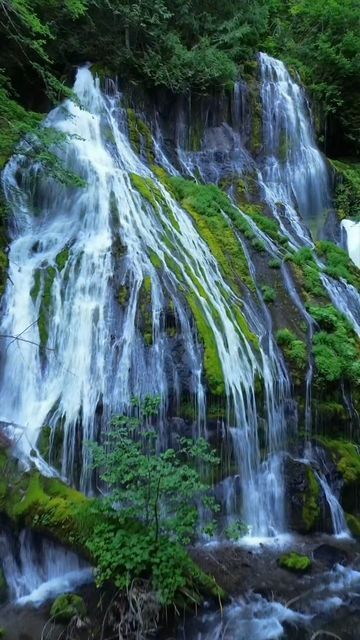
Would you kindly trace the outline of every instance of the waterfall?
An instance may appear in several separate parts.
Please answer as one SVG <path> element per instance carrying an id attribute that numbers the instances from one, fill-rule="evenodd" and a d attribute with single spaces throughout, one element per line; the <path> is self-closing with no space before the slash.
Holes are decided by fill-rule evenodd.
<path id="1" fill-rule="evenodd" d="M 331 475 L 325 453 L 322 448 L 307 443 L 305 451 L 306 462 L 311 465 L 322 489 L 330 511 L 332 523 L 333 534 L 340 538 L 347 538 L 351 537 L 349 530 L 346 523 L 345 515 L 338 498 L 335 494 L 335 490 L 331 485 Z"/>
<path id="2" fill-rule="evenodd" d="M 85 491 L 91 491 L 91 459 L 82 441 L 95 439 L 106 428 L 112 414 L 130 410 L 132 395 L 159 394 L 162 408 L 159 428 L 164 447 L 167 443 L 166 410 L 171 398 L 179 395 L 180 371 L 185 369 L 188 386 L 198 409 L 198 433 L 205 433 L 205 393 L 203 385 L 202 355 L 182 292 L 186 291 L 201 312 L 214 338 L 223 373 L 228 406 L 228 423 L 241 476 L 242 516 L 254 534 L 266 535 L 285 530 L 281 471 L 285 429 L 284 398 L 289 389 L 284 369 L 275 356 L 267 319 L 255 318 L 254 323 L 261 342 L 257 350 L 249 340 L 234 309 L 243 305 L 245 316 L 251 315 L 249 305 L 238 299 L 221 274 L 217 262 L 191 220 L 147 164 L 134 153 L 127 138 L 118 95 L 104 95 L 87 67 L 78 70 L 74 88 L 82 107 L 69 100 L 49 114 L 47 124 L 71 136 L 61 154 L 64 163 L 87 181 L 84 188 L 64 188 L 22 157 L 13 158 L 4 172 L 4 187 L 15 220 L 10 251 L 10 282 L 5 295 L 2 334 L 27 337 L 28 342 L 16 342 L 4 349 L 0 398 L 2 421 L 23 427 L 22 454 L 27 455 L 35 448 L 42 424 L 63 433 L 62 474 L 75 481 L 80 468 L 80 487 Z M 164 329 L 163 318 L 170 300 L 182 335 L 183 356 L 179 363 Z M 255 387 L 258 375 L 265 382 L 267 455 L 260 450 Z M 145 287 L 151 307 L 146 343 L 139 329 L 137 317 Z M 136 179 L 154 186 L 151 199 L 142 197 L 136 186 Z M 120 306 L 114 299 L 114 283 L 127 291 L 127 303 Z"/>
<path id="3" fill-rule="evenodd" d="M 0 549 L 3 572 L 8 586 L 10 600 L 19 604 L 25 604 L 30 603 L 37 606 L 46 600 L 73 589 L 92 580 L 92 570 L 73 553 L 57 546 L 53 542 L 42 539 L 37 539 L 30 531 L 24 530 L 19 537 L 18 546 L 7 533 L 0 534 Z"/>
<path id="4" fill-rule="evenodd" d="M 265 199 L 269 205 L 283 232 L 295 247 L 313 245 L 307 228 L 312 228 L 314 234 L 330 207 L 330 197 L 328 171 L 324 160 L 316 145 L 311 123 L 309 107 L 303 90 L 292 78 L 282 62 L 262 53 L 259 55 L 261 74 L 261 93 L 263 120 L 263 148 L 264 160 L 259 173 L 259 180 L 263 187 Z"/>

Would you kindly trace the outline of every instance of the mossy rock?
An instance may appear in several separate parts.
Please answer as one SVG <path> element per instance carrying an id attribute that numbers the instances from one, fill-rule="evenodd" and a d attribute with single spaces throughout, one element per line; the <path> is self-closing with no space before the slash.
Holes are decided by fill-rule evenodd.
<path id="1" fill-rule="evenodd" d="M 51 606 L 50 615 L 56 622 L 67 624 L 76 616 L 82 619 L 86 617 L 87 611 L 83 598 L 75 594 L 64 594 L 57 597 Z"/>
<path id="2" fill-rule="evenodd" d="M 8 516 L 16 527 L 27 527 L 52 537 L 63 545 L 74 548 L 83 555 L 88 556 L 86 548 L 86 532 L 92 524 L 89 509 L 90 500 L 81 493 L 53 477 L 44 477 L 35 468 L 25 472 L 17 464 L 16 460 L 8 456 L 5 451 L 0 450 L 0 511 Z"/>
<path id="3" fill-rule="evenodd" d="M 280 567 L 296 573 L 303 573 L 307 571 L 311 568 L 312 562 L 308 556 L 296 553 L 297 552 L 290 552 L 281 556 L 278 561 Z"/>
<path id="4" fill-rule="evenodd" d="M 339 439 L 339 440 L 323 437 L 319 437 L 317 440 L 330 452 L 333 460 L 336 465 L 337 469 L 342 476 L 345 484 L 358 484 L 360 481 L 360 456 L 358 446 L 350 441 Z"/>
<path id="5" fill-rule="evenodd" d="M 309 532 L 315 528 L 320 516 L 320 487 L 315 475 L 310 466 L 307 470 L 307 489 L 304 495 L 304 500 L 302 513 L 302 517 L 305 531 Z"/>
<path id="6" fill-rule="evenodd" d="M 360 538 L 360 517 L 356 516 L 352 514 L 346 513 L 345 516 L 347 525 L 352 535 L 356 536 L 354 537 Z"/>

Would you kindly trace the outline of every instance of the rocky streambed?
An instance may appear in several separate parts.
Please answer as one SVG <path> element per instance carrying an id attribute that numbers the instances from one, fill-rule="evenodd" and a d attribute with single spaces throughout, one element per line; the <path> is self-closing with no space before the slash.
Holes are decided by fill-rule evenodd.
<path id="1" fill-rule="evenodd" d="M 192 554 L 201 567 L 213 575 L 230 597 L 226 603 L 210 601 L 195 615 L 182 613 L 175 621 L 162 624 L 157 637 L 161 640 L 273 640 L 283 638 L 287 640 L 325 640 L 330 637 L 345 640 L 358 640 L 360 616 L 360 544 L 351 539 L 337 539 L 333 536 L 320 535 L 290 536 L 269 540 L 243 540 L 241 544 L 210 544 L 193 547 Z M 52 640 L 69 637 L 83 640 L 101 638 L 101 624 L 109 598 L 107 593 L 100 595 L 91 584 L 75 589 L 85 602 L 87 610 L 84 622 L 79 620 L 69 628 L 67 624 L 60 624 L 51 619 L 51 608 L 54 596 L 44 594 L 45 602 L 29 598 L 21 605 L 15 603 L 4 605 L 0 610 L 0 624 L 9 640 Z M 309 562 L 305 569 L 281 566 L 282 559 L 290 554 L 296 558 L 308 558 Z"/>

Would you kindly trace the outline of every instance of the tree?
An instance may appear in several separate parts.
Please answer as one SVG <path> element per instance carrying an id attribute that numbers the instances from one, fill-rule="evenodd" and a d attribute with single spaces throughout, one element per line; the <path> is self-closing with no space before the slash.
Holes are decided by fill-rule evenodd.
<path id="1" fill-rule="evenodd" d="M 122 590 L 126 590 L 135 578 L 145 577 L 150 580 L 151 587 L 162 604 L 171 603 L 181 592 L 184 597 L 195 593 L 201 580 L 201 573 L 191 560 L 185 548 L 196 535 L 199 516 L 199 502 L 212 511 L 216 511 L 216 506 L 209 493 L 209 486 L 201 480 L 197 465 L 204 464 L 211 467 L 220 462 L 202 438 L 195 442 L 182 438 L 177 449 L 170 449 L 160 452 L 158 434 L 151 425 L 158 412 L 159 399 L 147 398 L 142 403 L 136 402 L 136 417 L 118 416 L 112 420 L 112 427 L 104 443 L 100 445 L 91 445 L 95 467 L 99 472 L 101 480 L 105 485 L 107 494 L 103 499 L 94 503 L 93 508 L 97 524 L 91 533 L 87 545 L 97 564 L 96 569 L 97 583 L 101 584 L 109 580 Z"/>

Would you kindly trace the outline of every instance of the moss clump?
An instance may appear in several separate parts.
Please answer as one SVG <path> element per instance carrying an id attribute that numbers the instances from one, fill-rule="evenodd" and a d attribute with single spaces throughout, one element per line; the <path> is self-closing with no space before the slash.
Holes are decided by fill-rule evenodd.
<path id="1" fill-rule="evenodd" d="M 308 362 L 307 348 L 305 342 L 297 338 L 293 332 L 286 328 L 277 331 L 276 337 L 277 342 L 282 348 L 287 359 L 291 365 L 292 370 L 298 379 L 297 381 L 301 381 Z"/>
<path id="2" fill-rule="evenodd" d="M 39 311 L 38 326 L 41 350 L 44 351 L 47 345 L 48 339 L 48 328 L 49 314 L 51 307 L 51 299 L 52 297 L 51 292 L 53 283 L 56 276 L 56 269 L 51 266 L 46 269 L 44 280 L 43 292 Z"/>
<path id="3" fill-rule="evenodd" d="M 279 269 L 281 268 L 281 264 L 280 260 L 274 259 L 270 259 L 268 263 L 269 268 L 274 269 Z"/>
<path id="4" fill-rule="evenodd" d="M 58 268 L 59 271 L 62 271 L 65 267 L 69 258 L 69 250 L 65 247 L 56 257 L 56 264 Z"/>
<path id="5" fill-rule="evenodd" d="M 152 310 L 152 293 L 151 295 L 152 287 L 150 276 L 146 276 L 143 281 L 139 294 L 139 305 L 138 309 L 139 315 L 139 326 L 143 335 L 146 346 L 151 346 L 153 343 L 153 333 Z"/>
<path id="6" fill-rule="evenodd" d="M 42 271 L 39 269 L 35 271 L 33 285 L 30 292 L 30 295 L 34 303 L 34 305 L 39 295 L 41 287 L 41 279 L 42 281 L 41 275 Z"/>
<path id="7" fill-rule="evenodd" d="M 344 380 L 356 385 L 360 385 L 360 346 L 358 338 L 346 318 L 332 305 L 321 307 L 309 306 L 310 313 L 318 325 L 320 330 L 313 336 L 313 351 L 316 368 L 316 381 L 319 386 L 325 387 L 329 384 Z"/>
<path id="8" fill-rule="evenodd" d="M 143 154 L 151 165 L 154 161 L 154 156 L 155 158 L 153 140 L 151 132 L 149 128 L 142 119 L 137 116 L 134 110 L 129 108 L 127 110 L 129 134 L 130 143 L 137 154 Z"/>
<path id="9" fill-rule="evenodd" d="M 338 470 L 347 484 L 360 483 L 360 456 L 358 446 L 351 442 L 344 440 L 331 439 L 324 437 L 319 437 L 318 441 L 330 452 Z"/>
<path id="10" fill-rule="evenodd" d="M 121 307 L 122 306 L 126 306 L 129 300 L 130 295 L 130 291 L 128 286 L 124 284 L 125 285 L 120 285 L 118 293 L 118 301 Z"/>
<path id="11" fill-rule="evenodd" d="M 53 603 L 50 612 L 50 616 L 57 622 L 68 624 L 74 616 L 78 617 L 82 619 L 86 617 L 87 611 L 83 598 L 75 594 L 70 593 L 58 596 Z"/>
<path id="12" fill-rule="evenodd" d="M 49 460 L 50 447 L 51 431 L 51 427 L 48 425 L 44 425 L 41 429 L 38 438 L 37 443 L 37 447 L 40 454 L 45 460 Z"/>
<path id="13" fill-rule="evenodd" d="M 326 260 L 326 267 L 325 271 L 331 276 L 337 279 L 341 279 L 342 278 L 355 287 L 360 291 L 360 272 L 351 260 L 345 251 L 331 242 L 327 241 L 320 241 L 315 245 L 320 256 Z"/>
<path id="14" fill-rule="evenodd" d="M 241 246 L 233 230 L 226 219 L 225 214 L 231 221 L 236 229 L 243 230 L 243 218 L 238 210 L 233 206 L 228 197 L 213 185 L 203 185 L 177 177 L 170 177 L 169 181 L 176 198 L 193 219 L 200 234 L 208 245 L 218 264 L 223 274 L 235 292 L 240 293 L 239 286 L 243 283 L 252 290 L 256 289 L 251 277 L 246 259 Z"/>
<path id="15" fill-rule="evenodd" d="M 320 488 L 315 475 L 311 468 L 307 468 L 307 489 L 304 495 L 304 501 L 302 513 L 303 525 L 306 532 L 313 530 L 320 515 L 320 508 L 319 504 L 320 494 Z"/>
<path id="16" fill-rule="evenodd" d="M 290 571 L 297 573 L 302 573 L 308 571 L 311 567 L 312 563 L 310 558 L 308 556 L 296 553 L 297 552 L 291 552 L 282 555 L 279 559 L 279 566 Z"/>
<path id="17" fill-rule="evenodd" d="M 320 275 L 321 271 L 316 263 L 313 252 L 310 248 L 305 247 L 290 255 L 288 255 L 288 259 L 292 262 L 294 270 L 302 287 L 305 299 L 310 302 L 316 300 L 324 298 L 328 299 L 328 297 L 321 280 Z"/>
<path id="18" fill-rule="evenodd" d="M 360 219 L 360 163 L 346 163 L 338 161 L 330 161 L 332 166 L 335 171 L 335 204 L 338 216 L 340 220 L 347 218 L 352 218 L 356 220 Z"/>
<path id="19" fill-rule="evenodd" d="M 352 535 L 353 535 L 358 538 L 360 538 L 360 518 L 352 514 L 345 514 L 346 520 L 347 525 Z"/>
<path id="20" fill-rule="evenodd" d="M 216 396 L 221 396 L 225 394 L 225 386 L 221 363 L 219 356 L 215 339 L 213 332 L 208 323 L 199 302 L 193 292 L 187 294 L 187 299 L 192 312 L 195 319 L 196 325 L 204 346 L 204 365 L 206 377 L 211 393 Z"/>
<path id="21" fill-rule="evenodd" d="M 134 173 L 129 174 L 132 186 L 155 208 L 158 208 L 158 203 L 155 197 L 157 193 L 154 183 L 151 178 L 145 177 L 139 175 Z"/>
<path id="22" fill-rule="evenodd" d="M 253 76 L 248 84 L 250 101 L 251 121 L 252 126 L 251 131 L 250 150 L 254 155 L 258 155 L 262 149 L 263 139 L 263 120 L 262 107 L 260 95 L 260 84 L 254 80 Z"/>
<path id="23" fill-rule="evenodd" d="M 72 546 L 81 552 L 85 553 L 86 531 L 90 525 L 89 507 L 90 501 L 83 494 L 69 487 L 56 478 L 48 478 L 41 476 L 37 469 L 25 472 L 17 468 L 16 461 L 1 450 L 0 455 L 0 467 L 2 480 L 0 487 L 0 511 L 8 516 L 19 528 L 28 527 L 50 536 L 66 546 Z"/>
<path id="24" fill-rule="evenodd" d="M 267 285 L 262 285 L 261 290 L 263 295 L 263 299 L 265 303 L 271 303 L 275 302 L 276 298 L 276 293 L 275 289 Z"/>

